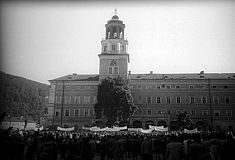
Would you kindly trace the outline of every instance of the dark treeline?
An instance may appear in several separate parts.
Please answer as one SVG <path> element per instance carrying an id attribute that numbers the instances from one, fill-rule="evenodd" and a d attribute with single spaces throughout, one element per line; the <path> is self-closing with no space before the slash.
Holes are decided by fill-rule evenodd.
<path id="1" fill-rule="evenodd" d="M 123 131 L 117 132 L 94 132 L 83 130 L 79 130 L 75 132 L 49 131 L 26 131 L 0 130 L 1 150 L 2 151 L 1 158 L 8 160 L 86 160 L 137 160 L 141 159 L 146 160 L 231 160 L 235 157 L 235 143 L 232 133 L 217 133 L 215 132 L 211 133 L 207 132 L 196 133 L 170 132 L 165 133 L 155 132 L 149 134 L 145 134 L 138 132 Z"/>
<path id="2" fill-rule="evenodd" d="M 46 107 L 45 105 L 46 101 L 45 96 L 46 98 L 49 94 L 49 85 L 44 84 L 33 81 L 20 77 L 7 74 L 0 72 L 0 106 L 1 104 L 0 110 L 0 114 L 10 115 L 14 115 L 14 117 L 19 117 L 23 116 L 25 117 L 29 117 L 33 119 L 38 119 L 38 118 L 42 113 Z"/>

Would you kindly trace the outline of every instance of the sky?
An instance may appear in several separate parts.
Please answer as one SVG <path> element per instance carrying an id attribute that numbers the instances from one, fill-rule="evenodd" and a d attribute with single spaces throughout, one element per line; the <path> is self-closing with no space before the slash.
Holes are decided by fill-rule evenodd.
<path id="1" fill-rule="evenodd" d="M 91 1 L 87 2 L 83 1 L 76 2 L 72 1 L 67 2 L 63 1 L 42 3 L 38 1 L 34 2 L 23 1 L 19 2 L 1 2 L 1 62 L 0 70 L 6 73 L 24 77 L 28 79 L 44 83 L 49 84 L 48 80 L 75 73 L 80 74 L 98 74 L 99 70 L 99 58 L 98 56 L 101 52 L 101 41 L 105 34 L 105 25 L 110 18 L 114 15 L 114 10 L 116 7 L 120 19 L 126 24 L 125 35 L 129 43 L 128 50 L 130 57 L 129 70 L 134 74 L 146 74 L 150 72 L 162 74 L 163 73 L 198 73 L 203 70 L 206 73 L 235 73 L 235 1 L 183 1 L 149 1 L 145 2 L 141 1 L 118 1 L 114 2 L 104 1 Z"/>

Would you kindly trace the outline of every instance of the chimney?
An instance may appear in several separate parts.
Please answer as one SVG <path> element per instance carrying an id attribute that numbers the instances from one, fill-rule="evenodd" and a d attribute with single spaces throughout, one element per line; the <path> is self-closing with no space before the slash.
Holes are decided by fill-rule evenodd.
<path id="1" fill-rule="evenodd" d="M 150 71 L 150 74 L 153 74 L 153 71 Z"/>
<path id="2" fill-rule="evenodd" d="M 131 75 L 131 71 L 129 71 L 129 75 Z"/>

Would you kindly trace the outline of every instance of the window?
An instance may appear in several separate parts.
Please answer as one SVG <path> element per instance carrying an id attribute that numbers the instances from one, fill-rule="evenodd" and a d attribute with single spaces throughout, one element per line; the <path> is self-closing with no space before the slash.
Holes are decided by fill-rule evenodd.
<path id="1" fill-rule="evenodd" d="M 77 117 L 80 115 L 80 109 L 75 109 L 74 112 L 74 116 Z"/>
<path id="2" fill-rule="evenodd" d="M 178 85 L 176 85 L 175 88 L 179 89 L 181 87 Z"/>
<path id="3" fill-rule="evenodd" d="M 159 109 L 158 114 L 161 115 L 162 113 L 161 109 L 160 111 Z"/>
<path id="4" fill-rule="evenodd" d="M 65 88 L 66 89 L 71 89 L 71 86 L 70 85 L 66 85 Z"/>
<path id="5" fill-rule="evenodd" d="M 71 110 L 67 109 L 66 108 L 64 116 L 67 117 L 71 116 L 70 115 L 70 111 Z"/>
<path id="6" fill-rule="evenodd" d="M 232 111 L 230 110 L 226 110 L 226 114 L 228 117 L 232 117 Z"/>
<path id="7" fill-rule="evenodd" d="M 169 85 L 167 85 L 166 88 L 169 89 L 172 87 Z"/>
<path id="8" fill-rule="evenodd" d="M 219 104 L 219 97 L 213 96 L 213 103 L 218 104 Z"/>
<path id="9" fill-rule="evenodd" d="M 76 104 L 80 104 L 80 96 L 75 96 L 74 99 L 74 103 Z"/>
<path id="10" fill-rule="evenodd" d="M 219 115 L 220 117 L 220 111 L 218 110 L 214 110 L 214 115 L 218 117 Z"/>
<path id="11" fill-rule="evenodd" d="M 171 103 L 171 97 L 166 97 L 166 103 Z"/>
<path id="12" fill-rule="evenodd" d="M 195 110 L 191 110 L 191 115 L 194 116 L 196 115 L 196 111 Z"/>
<path id="13" fill-rule="evenodd" d="M 213 85 L 212 88 L 216 88 L 218 86 Z"/>
<path id="14" fill-rule="evenodd" d="M 138 85 L 137 88 L 140 89 L 143 87 L 140 85 Z"/>
<path id="15" fill-rule="evenodd" d="M 95 96 L 91 96 L 90 99 L 91 104 L 97 103 L 96 102 L 96 97 Z"/>
<path id="16" fill-rule="evenodd" d="M 150 115 L 152 114 L 152 110 L 148 110 L 147 112 L 149 116 Z"/>
<path id="17" fill-rule="evenodd" d="M 119 73 L 119 69 L 116 65 L 116 67 L 114 67 L 114 74 L 118 74 Z"/>
<path id="18" fill-rule="evenodd" d="M 202 103 L 205 103 L 203 104 L 207 103 L 207 97 L 202 97 L 201 101 L 202 99 Z"/>
<path id="19" fill-rule="evenodd" d="M 181 103 L 181 97 L 176 97 L 176 103 Z"/>
<path id="20" fill-rule="evenodd" d="M 167 114 L 169 114 L 170 116 L 171 112 L 170 110 L 169 110 L 167 110 Z"/>
<path id="21" fill-rule="evenodd" d="M 90 104 L 90 96 L 84 96 L 84 104 Z"/>
<path id="22" fill-rule="evenodd" d="M 208 116 L 209 113 L 208 110 L 202 110 L 202 115 L 207 116 Z"/>
<path id="23" fill-rule="evenodd" d="M 109 67 L 108 69 L 108 73 L 111 74 L 112 74 L 112 67 Z"/>
<path id="24" fill-rule="evenodd" d="M 65 104 L 71 104 L 71 96 L 65 96 Z"/>
<path id="25" fill-rule="evenodd" d="M 224 88 L 228 88 L 227 84 L 225 87 L 224 85 Z"/>
<path id="26" fill-rule="evenodd" d="M 193 103 L 191 104 L 195 103 L 195 97 L 190 97 L 190 103 Z"/>
<path id="27" fill-rule="evenodd" d="M 56 96 L 56 102 L 57 104 L 61 104 L 62 102 L 62 96 Z"/>
<path id="28" fill-rule="evenodd" d="M 115 45 L 113 43 L 112 48 L 113 52 L 115 49 Z"/>
<path id="29" fill-rule="evenodd" d="M 125 52 L 125 45 L 121 45 L 121 51 L 124 52 Z"/>
<path id="30" fill-rule="evenodd" d="M 200 88 L 206 88 L 205 85 L 200 85 Z"/>
<path id="31" fill-rule="evenodd" d="M 156 103 L 161 103 L 161 97 L 156 97 Z"/>
<path id="32" fill-rule="evenodd" d="M 189 85 L 189 88 L 192 89 L 194 88 L 194 85 Z"/>
<path id="33" fill-rule="evenodd" d="M 90 109 L 84 109 L 84 116 L 87 117 L 90 115 Z"/>
<path id="34" fill-rule="evenodd" d="M 225 97 L 225 103 L 228 104 L 230 103 L 230 97 Z"/>
<path id="35" fill-rule="evenodd" d="M 151 97 L 147 97 L 147 103 L 152 103 L 152 101 Z"/>
<path id="36" fill-rule="evenodd" d="M 104 52 L 107 51 L 107 46 L 104 46 Z"/>
<path id="37" fill-rule="evenodd" d="M 156 88 L 159 89 L 162 87 L 158 85 Z"/>
<path id="38" fill-rule="evenodd" d="M 138 101 L 137 99 L 138 103 L 142 103 L 142 98 L 140 97 L 138 97 Z"/>
<path id="39" fill-rule="evenodd" d="M 56 117 L 60 116 L 60 112 L 58 111 L 56 111 L 55 114 Z"/>

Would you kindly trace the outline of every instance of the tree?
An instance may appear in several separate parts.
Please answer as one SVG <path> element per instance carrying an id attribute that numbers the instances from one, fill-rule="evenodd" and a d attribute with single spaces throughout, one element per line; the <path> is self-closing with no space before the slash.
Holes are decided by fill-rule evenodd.
<path id="1" fill-rule="evenodd" d="M 104 117 L 107 123 L 109 124 L 113 124 L 116 122 L 128 121 L 131 115 L 133 115 L 137 108 L 138 107 L 134 105 L 132 96 L 131 95 L 130 89 L 128 88 L 127 81 L 120 77 L 112 79 L 113 78 L 107 78 L 103 80 L 102 81 L 100 85 L 99 83 L 98 89 L 97 102 L 94 107 L 95 110 L 96 118 L 100 118 Z"/>
<path id="2" fill-rule="evenodd" d="M 191 129 L 192 127 L 192 121 L 189 114 L 188 115 L 187 111 L 182 111 L 184 112 L 181 112 L 177 114 L 176 113 L 177 119 L 177 121 L 179 125 L 180 129 L 186 129 L 184 128 L 188 129 Z"/>

